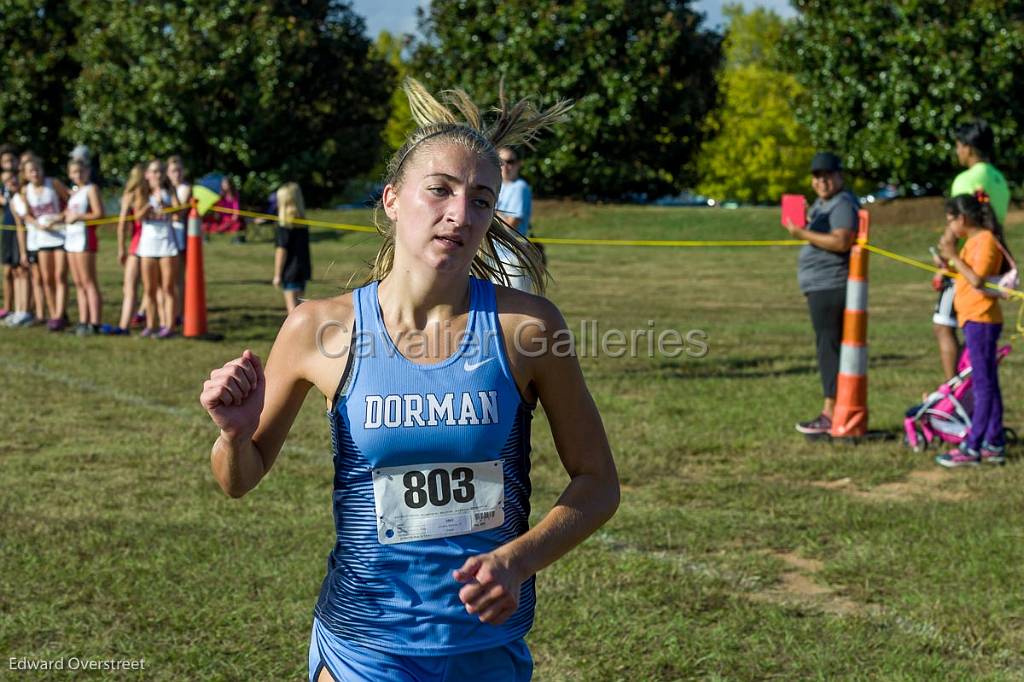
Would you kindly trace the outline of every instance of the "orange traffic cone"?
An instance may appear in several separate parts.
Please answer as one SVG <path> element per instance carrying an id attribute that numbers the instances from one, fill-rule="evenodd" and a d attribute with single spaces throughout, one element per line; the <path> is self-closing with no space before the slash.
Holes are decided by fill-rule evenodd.
<path id="1" fill-rule="evenodd" d="M 203 245 L 201 221 L 193 198 L 187 226 L 187 238 L 183 335 L 187 337 L 196 337 L 205 336 L 207 332 L 207 315 L 203 258 L 202 249 Z"/>
<path id="2" fill-rule="evenodd" d="M 868 251 L 861 246 L 868 240 L 870 218 L 867 211 L 860 209 L 857 242 L 851 249 L 838 379 L 836 400 L 831 431 L 831 437 L 859 437 L 866 435 L 868 425 L 867 384 Z"/>

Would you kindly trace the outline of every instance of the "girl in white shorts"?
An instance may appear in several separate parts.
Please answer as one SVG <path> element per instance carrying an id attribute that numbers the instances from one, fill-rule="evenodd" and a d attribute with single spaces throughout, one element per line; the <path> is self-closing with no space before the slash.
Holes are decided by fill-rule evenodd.
<path id="1" fill-rule="evenodd" d="M 25 326 L 35 323 L 35 318 L 30 311 L 31 295 L 31 269 L 28 256 L 28 241 L 23 217 L 27 214 L 27 207 L 20 193 L 20 183 L 17 172 L 4 170 L 3 174 L 4 186 L 9 195 L 9 204 L 14 222 L 17 263 L 10 262 L 13 270 L 14 312 L 3 320 L 3 324 L 13 327 Z"/>
<path id="2" fill-rule="evenodd" d="M 46 177 L 42 161 L 37 157 L 31 157 L 23 163 L 22 174 L 26 181 L 21 191 L 28 208 L 24 223 L 35 228 L 35 240 L 38 251 L 39 270 L 41 274 L 43 293 L 50 316 L 48 327 L 50 331 L 62 331 L 67 325 L 66 310 L 67 288 L 67 262 L 64 245 L 65 234 L 63 220 L 63 210 L 69 196 L 67 188 L 58 180 Z"/>
<path id="3" fill-rule="evenodd" d="M 168 182 L 163 162 L 155 158 L 147 164 L 144 182 L 136 193 L 133 204 L 135 216 L 142 221 L 141 232 L 136 254 L 140 258 L 146 313 L 146 327 L 140 336 L 164 339 L 174 335 L 175 264 L 179 251 L 170 216 L 165 210 L 174 205 L 174 190 Z M 157 295 L 158 290 L 164 293 L 159 301 Z"/>
<path id="4" fill-rule="evenodd" d="M 145 319 L 144 310 L 140 308 L 138 313 L 133 317 L 139 298 L 137 290 L 140 278 L 140 265 L 136 250 L 141 225 L 137 222 L 132 214 L 132 208 L 136 195 L 144 185 L 145 164 L 137 163 L 131 169 L 121 196 L 118 221 L 116 230 L 118 261 L 124 269 L 121 313 L 117 326 L 109 328 L 106 333 L 114 335 L 129 335 L 135 318 L 140 326 Z"/>
<path id="5" fill-rule="evenodd" d="M 77 301 L 79 313 L 79 323 L 75 330 L 78 335 L 87 335 L 97 333 L 101 322 L 102 299 L 97 282 L 96 265 L 96 255 L 98 248 L 98 240 L 95 225 L 87 225 L 86 221 L 95 220 L 103 217 L 103 206 L 98 187 L 90 182 L 91 168 L 82 160 L 72 160 L 67 167 L 73 187 L 64 216 L 66 226 L 65 245 L 72 276 L 77 292 Z"/>
<path id="6" fill-rule="evenodd" d="M 187 244 L 186 227 L 187 209 L 172 214 L 172 223 L 179 250 L 179 255 L 176 265 L 176 293 L 174 310 L 175 324 L 179 324 L 183 313 L 184 282 L 185 270 L 185 256 Z M 188 206 L 192 196 L 191 186 L 187 181 L 187 171 L 180 156 L 174 155 L 167 160 L 167 173 L 169 182 L 174 188 L 177 205 Z"/>

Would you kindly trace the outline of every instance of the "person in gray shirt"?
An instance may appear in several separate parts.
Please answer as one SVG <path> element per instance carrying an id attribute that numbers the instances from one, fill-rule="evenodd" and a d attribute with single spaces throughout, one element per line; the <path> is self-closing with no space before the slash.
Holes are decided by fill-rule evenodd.
<path id="1" fill-rule="evenodd" d="M 796 423 L 796 430 L 806 434 L 830 433 L 835 400 L 849 264 L 849 252 L 853 243 L 858 219 L 859 202 L 853 193 L 845 189 L 840 158 L 830 152 L 819 152 L 813 157 L 811 168 L 813 189 L 818 198 L 809 210 L 806 228 L 799 228 L 788 220 L 786 228 L 793 237 L 808 242 L 801 249 L 798 262 L 798 284 L 807 301 L 816 340 L 817 359 L 824 399 L 822 413 L 813 419 Z"/>

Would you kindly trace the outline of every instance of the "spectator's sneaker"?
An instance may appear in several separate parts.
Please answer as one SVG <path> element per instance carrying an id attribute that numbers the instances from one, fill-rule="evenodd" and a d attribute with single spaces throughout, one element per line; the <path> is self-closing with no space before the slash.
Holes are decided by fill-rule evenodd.
<path id="1" fill-rule="evenodd" d="M 155 337 L 158 332 L 157 329 L 147 327 L 141 332 L 139 336 L 143 338 Z"/>
<path id="2" fill-rule="evenodd" d="M 8 317 L 11 313 L 12 312 L 7 309 L 0 309 L 0 320 L 2 320 Z"/>
<path id="3" fill-rule="evenodd" d="M 980 452 L 980 459 L 983 463 L 1000 465 L 1005 464 L 1006 458 L 1005 445 L 997 446 L 986 443 L 982 445 Z"/>
<path id="4" fill-rule="evenodd" d="M 89 324 L 85 323 L 80 323 L 74 327 L 74 333 L 78 336 L 83 336 L 92 335 L 94 332 Z"/>
<path id="5" fill-rule="evenodd" d="M 828 434 L 831 430 L 832 423 L 830 418 L 824 414 L 821 414 L 813 420 L 798 422 L 795 426 L 796 430 L 801 433 L 810 435 L 823 434 Z"/>
<path id="6" fill-rule="evenodd" d="M 145 315 L 140 313 L 136 313 L 131 319 L 130 326 L 132 328 L 140 328 L 145 326 Z"/>
<path id="7" fill-rule="evenodd" d="M 35 322 L 35 318 L 32 312 L 24 312 L 19 314 L 20 316 L 16 322 L 11 324 L 12 326 L 23 327 L 27 327 L 33 325 Z"/>
<path id="8" fill-rule="evenodd" d="M 966 466 L 977 466 L 980 462 L 980 455 L 978 451 L 970 449 L 965 444 L 961 446 L 935 458 L 936 463 L 947 468 L 954 468 Z"/>
<path id="9" fill-rule="evenodd" d="M 155 338 L 160 339 L 165 339 L 172 338 L 175 334 L 174 329 L 169 327 L 161 327 Z"/>

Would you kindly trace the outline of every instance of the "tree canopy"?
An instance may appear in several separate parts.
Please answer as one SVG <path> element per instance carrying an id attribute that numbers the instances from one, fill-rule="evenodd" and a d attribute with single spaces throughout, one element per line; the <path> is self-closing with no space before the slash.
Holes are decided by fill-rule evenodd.
<path id="1" fill-rule="evenodd" d="M 812 148 L 832 148 L 861 180 L 946 187 L 956 171 L 952 130 L 967 119 L 984 117 L 996 132 L 996 163 L 1014 185 L 1024 176 L 1024 58 L 1024 0 L 978 0 L 967 5 L 929 0 L 826 2 L 822 0 L 794 0 L 798 15 L 787 22 L 766 10 L 726 9 L 731 22 L 727 39 L 704 27 L 690 0 L 434 0 L 420 15 L 421 41 L 381 34 L 373 45 L 348 0 L 162 0 L 109 4 L 78 0 L 7 0 L 0 15 L 0 45 L 6 60 L 0 75 L 0 139 L 37 152 L 53 166 L 78 142 L 102 156 L 105 176 L 122 178 L 133 163 L 178 153 L 194 171 L 219 170 L 238 176 L 249 197 L 262 195 L 286 179 L 301 182 L 311 203 L 327 200 L 352 178 L 378 175 L 387 152 L 401 144 L 411 127 L 407 104 L 397 85 L 408 72 L 435 90 L 462 86 L 482 106 L 496 105 L 501 82 L 509 99 L 530 98 L 543 107 L 565 98 L 576 101 L 571 120 L 542 138 L 523 170 L 539 194 L 609 198 L 674 191 L 698 183 L 702 192 L 743 201 L 774 201 L 779 193 L 802 189 Z"/>
<path id="2" fill-rule="evenodd" d="M 385 145 L 385 151 L 393 152 L 401 146 L 415 127 L 407 97 L 401 87 L 401 83 L 408 74 L 408 67 L 402 55 L 408 36 L 396 36 L 384 30 L 378 36 L 373 46 L 374 53 L 382 60 L 390 64 L 394 71 L 394 84 L 390 101 L 390 115 L 382 134 Z"/>
<path id="3" fill-rule="evenodd" d="M 387 118 L 391 68 L 371 54 L 362 19 L 344 3 L 331 0 L 286 1 L 196 0 L 122 4 L 116 13 L 101 3 L 78 0 L 76 8 L 81 26 L 75 54 L 83 71 L 73 86 L 78 115 L 68 120 L 65 137 L 101 148 L 111 173 L 123 175 L 131 164 L 147 157 L 181 153 L 193 169 L 220 169 L 240 177 L 245 191 L 263 194 L 287 179 L 300 182 L 312 202 L 332 195 L 345 180 L 371 168 L 380 143 L 379 133 Z"/>
<path id="4" fill-rule="evenodd" d="M 0 74 L 0 142 L 12 143 L 22 150 L 32 149 L 51 166 L 66 160 L 69 149 L 59 135 L 63 121 L 73 110 L 68 86 L 78 76 L 78 66 L 69 53 L 74 40 L 73 29 L 74 17 L 66 3 L 61 0 L 6 0 L 0 15 L 0 52 L 4 57 L 4 64 Z"/>
<path id="5" fill-rule="evenodd" d="M 745 202 L 776 202 L 783 192 L 805 193 L 808 189 L 808 169 L 813 152 L 809 132 L 796 119 L 792 103 L 801 97 L 802 89 L 794 76 L 778 69 L 778 47 L 784 28 L 784 21 L 772 11 L 760 7 L 746 14 L 740 4 L 725 7 L 725 14 L 730 20 L 724 43 L 724 64 L 718 76 L 722 104 L 708 116 L 707 130 L 713 137 L 702 149 L 699 160 L 701 192 L 720 199 L 734 199 Z"/>
<path id="6" fill-rule="evenodd" d="M 567 97 L 577 102 L 569 121 L 540 140 L 534 163 L 528 153 L 525 173 L 540 193 L 608 197 L 634 192 L 660 193 L 694 180 L 694 157 L 704 137 L 702 122 L 717 100 L 714 72 L 720 58 L 720 36 L 700 27 L 700 16 L 691 9 L 689 0 L 433 0 L 419 23 L 426 40 L 416 48 L 411 70 L 434 90 L 462 86 L 478 103 L 495 104 L 502 79 L 509 99 L 529 98 L 545 106 Z"/>
<path id="7" fill-rule="evenodd" d="M 952 130 L 966 118 L 985 117 L 997 136 L 997 163 L 1009 177 L 1019 177 L 1024 167 L 1024 140 L 1020 126 L 1024 118 L 1024 78 L 1020 77 L 1024 47 L 1024 3 L 1020 0 L 979 0 L 969 3 L 953 3 L 936 0 L 885 2 L 854 0 L 838 3 L 821 0 L 797 0 L 798 16 L 786 32 L 784 47 L 785 63 L 809 95 L 797 103 L 797 113 L 817 144 L 833 148 L 857 174 L 880 181 L 931 183 L 937 188 L 946 187 L 956 171 Z"/>
<path id="8" fill-rule="evenodd" d="M 108 4 L 79 0 L 69 2 L 11 0 L 0 15 L 0 45 L 4 50 L 6 68 L 0 74 L 0 139 L 39 151 L 51 161 L 64 159 L 73 145 L 83 142 L 103 158 L 105 175 L 122 178 L 133 163 L 177 153 L 196 171 L 221 170 L 239 177 L 246 193 L 262 195 L 285 180 L 299 181 L 310 201 L 325 200 L 349 179 L 371 169 L 382 143 L 380 133 L 387 119 L 394 77 L 393 67 L 372 52 L 362 19 L 343 0 L 160 0 L 142 3 L 119 3 L 114 12 Z"/>

